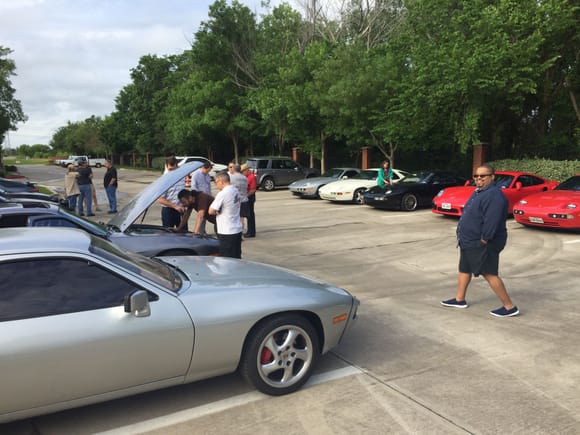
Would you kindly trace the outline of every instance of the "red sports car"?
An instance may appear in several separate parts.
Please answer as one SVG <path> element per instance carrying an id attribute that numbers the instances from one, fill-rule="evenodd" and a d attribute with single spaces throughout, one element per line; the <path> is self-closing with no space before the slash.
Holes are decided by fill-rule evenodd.
<path id="1" fill-rule="evenodd" d="M 505 171 L 495 171 L 495 183 L 502 188 L 502 191 L 508 200 L 508 211 L 511 215 L 514 206 L 524 197 L 534 193 L 543 192 L 554 189 L 559 183 L 555 181 L 545 179 L 537 175 L 523 172 Z M 475 189 L 472 181 L 468 186 L 444 188 L 433 199 L 433 206 L 432 210 L 434 213 L 455 216 L 461 216 L 464 206 L 468 199 Z"/>
<path id="2" fill-rule="evenodd" d="M 514 218 L 518 223 L 525 225 L 544 227 L 550 227 L 572 229 L 580 229 L 580 173 L 560 183 L 554 190 L 533 194 L 521 200 L 515 205 L 513 210 Z"/>

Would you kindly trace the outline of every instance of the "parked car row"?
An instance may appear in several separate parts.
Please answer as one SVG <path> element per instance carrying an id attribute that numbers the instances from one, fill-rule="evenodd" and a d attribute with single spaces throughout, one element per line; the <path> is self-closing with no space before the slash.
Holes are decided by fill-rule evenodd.
<path id="1" fill-rule="evenodd" d="M 413 174 L 393 168 L 395 176 L 392 185 L 383 187 L 376 184 L 378 169 L 333 168 L 321 177 L 298 180 L 290 185 L 289 189 L 294 195 L 304 198 L 319 198 L 335 202 L 349 202 L 368 205 L 381 209 L 389 209 L 412 211 L 420 207 L 431 207 L 433 213 L 444 215 L 460 217 L 468 199 L 475 189 L 474 183 L 463 176 L 447 171 L 428 170 Z M 580 229 L 580 175 L 576 175 L 561 183 L 531 173 L 516 171 L 496 171 L 495 182 L 502 190 L 508 201 L 508 211 L 519 224 L 530 226 L 575 229 Z"/>
<path id="2" fill-rule="evenodd" d="M 42 201 L 43 196 L 29 197 L 33 194 L 19 194 L 20 198 L 4 198 L 10 202 L 2 204 L 0 211 L 0 228 L 15 227 L 64 227 L 82 229 L 88 233 L 109 241 L 121 248 L 149 256 L 208 255 L 218 255 L 219 243 L 216 237 L 197 238 L 188 233 L 179 233 L 158 225 L 137 223 L 137 219 L 146 213 L 149 207 L 168 189 L 187 174 L 201 166 L 199 162 L 187 164 L 165 174 L 149 185 L 137 195 L 107 223 L 97 223 L 79 216 L 69 210 L 65 205 Z M 18 204 L 9 203 L 18 200 Z"/>
<path id="3" fill-rule="evenodd" d="M 283 395 L 297 390 L 309 379 L 320 357 L 338 344 L 356 319 L 359 301 L 344 289 L 280 268 L 252 262 L 209 255 L 217 252 L 218 241 L 174 233 L 162 227 L 135 223 L 158 197 L 176 182 L 203 165 L 197 162 L 185 164 L 165 174 L 149 185 L 105 225 L 86 220 L 49 201 L 36 198 L 8 198 L 0 204 L 0 355 L 2 390 L 0 397 L 0 423 L 191 382 L 237 371 L 256 389 L 269 395 Z"/>

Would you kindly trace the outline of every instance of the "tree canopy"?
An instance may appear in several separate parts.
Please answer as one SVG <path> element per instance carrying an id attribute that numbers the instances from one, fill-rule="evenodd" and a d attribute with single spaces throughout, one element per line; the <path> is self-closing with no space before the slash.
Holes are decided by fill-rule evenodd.
<path id="1" fill-rule="evenodd" d="M 350 0 L 333 10 L 334 1 L 304 0 L 299 11 L 284 2 L 258 17 L 239 1 L 216 0 L 209 8 L 208 18 L 194 34 L 191 49 L 171 57 L 143 56 L 131 73 L 132 81 L 117 94 L 115 111 L 97 123 L 98 138 L 84 144 L 103 147 L 113 153 L 204 154 L 216 160 L 240 160 L 252 154 L 288 154 L 292 147 L 298 147 L 325 165 L 352 163 L 364 145 L 376 148 L 376 161 L 388 156 L 413 169 L 426 164 L 454 165 L 469 161 L 471 145 L 487 142 L 495 159 L 534 156 L 550 158 L 580 158 L 580 112 L 578 107 L 580 34 L 577 30 L 580 6 L 572 0 Z M 82 141 L 57 139 L 77 124 L 61 127 L 52 142 L 71 151 L 84 146 Z"/>

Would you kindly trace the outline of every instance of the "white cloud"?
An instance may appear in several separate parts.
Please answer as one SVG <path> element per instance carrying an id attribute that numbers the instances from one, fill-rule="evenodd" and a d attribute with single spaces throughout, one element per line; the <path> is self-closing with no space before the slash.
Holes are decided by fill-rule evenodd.
<path id="1" fill-rule="evenodd" d="M 148 54 L 165 55 L 178 54 L 189 48 L 191 41 L 201 22 L 206 20 L 211 0 L 1 0 L 0 5 L 0 44 L 13 50 L 9 57 L 16 62 L 16 76 L 12 77 L 12 83 L 29 121 L 18 125 L 18 131 L 10 132 L 5 144 L 15 148 L 21 144 L 48 143 L 56 129 L 68 123 L 83 120 L 93 115 L 104 117 L 114 110 L 114 99 L 122 88 L 130 82 L 130 69 L 137 65 L 141 56 Z M 259 10 L 260 0 L 241 0 L 254 11 Z"/>

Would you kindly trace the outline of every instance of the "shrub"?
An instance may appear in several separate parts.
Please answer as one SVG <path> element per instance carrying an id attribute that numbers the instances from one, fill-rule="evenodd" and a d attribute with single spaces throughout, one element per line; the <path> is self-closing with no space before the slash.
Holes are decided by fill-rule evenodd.
<path id="1" fill-rule="evenodd" d="M 536 174 L 548 179 L 562 181 L 576 174 L 580 173 L 580 160 L 568 160 L 560 161 L 544 159 L 525 159 L 519 160 L 507 159 L 489 162 L 497 170 L 522 171 Z"/>

